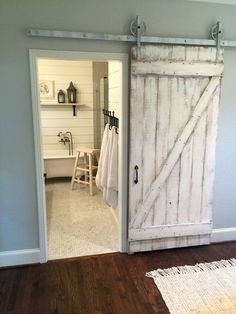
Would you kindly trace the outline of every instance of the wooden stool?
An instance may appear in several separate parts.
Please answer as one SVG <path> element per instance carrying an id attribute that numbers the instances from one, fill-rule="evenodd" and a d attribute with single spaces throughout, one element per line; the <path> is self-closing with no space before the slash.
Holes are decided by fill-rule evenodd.
<path id="1" fill-rule="evenodd" d="M 97 157 L 100 151 L 99 149 L 83 148 L 78 148 L 72 177 L 71 185 L 71 189 L 75 188 L 74 187 L 74 184 L 77 183 L 85 184 L 89 185 L 90 190 L 90 194 L 92 197 L 93 193 L 93 179 L 95 179 L 95 177 L 93 177 L 93 170 L 98 168 L 92 164 L 93 155 Z M 84 173 L 84 180 L 81 180 L 79 177 L 81 174 L 78 174 L 79 170 L 81 173 L 82 171 L 82 176 Z M 83 161 L 81 164 L 80 159 L 82 153 L 83 155 Z"/>

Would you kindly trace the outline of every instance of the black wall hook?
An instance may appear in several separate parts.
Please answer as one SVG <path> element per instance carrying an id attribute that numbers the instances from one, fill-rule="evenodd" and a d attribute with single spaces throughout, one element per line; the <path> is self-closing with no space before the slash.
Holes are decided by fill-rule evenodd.
<path id="1" fill-rule="evenodd" d="M 111 130 L 113 126 L 116 128 L 116 133 L 119 134 L 118 132 L 119 124 L 119 119 L 115 116 L 115 112 L 113 111 L 109 111 L 105 109 L 103 109 L 103 114 L 108 117 L 109 121 L 109 129 Z"/>

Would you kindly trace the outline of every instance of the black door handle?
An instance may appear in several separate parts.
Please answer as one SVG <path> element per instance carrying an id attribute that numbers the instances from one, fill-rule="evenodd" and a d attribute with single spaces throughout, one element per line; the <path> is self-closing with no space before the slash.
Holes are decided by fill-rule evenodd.
<path id="1" fill-rule="evenodd" d="M 134 183 L 137 184 L 138 182 L 138 169 L 139 169 L 137 165 L 134 167 L 135 171 L 135 176 Z"/>

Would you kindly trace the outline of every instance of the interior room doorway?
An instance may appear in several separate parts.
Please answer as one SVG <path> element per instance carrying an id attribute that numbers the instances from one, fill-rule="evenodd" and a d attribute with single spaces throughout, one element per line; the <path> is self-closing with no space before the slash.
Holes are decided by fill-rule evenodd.
<path id="1" fill-rule="evenodd" d="M 39 233 L 41 258 L 42 262 L 52 259 L 107 253 L 117 251 L 125 252 L 127 239 L 126 205 L 127 201 L 127 132 L 128 127 L 127 92 L 127 54 L 108 54 L 53 51 L 30 50 L 31 79 L 34 126 L 35 150 L 39 215 Z M 118 156 L 118 170 L 117 203 L 115 194 L 109 194 L 107 187 L 101 186 L 97 173 L 99 167 L 103 177 L 109 164 L 101 161 L 102 151 L 108 151 L 104 147 L 104 129 L 107 124 L 109 137 L 112 131 L 117 138 Z"/>

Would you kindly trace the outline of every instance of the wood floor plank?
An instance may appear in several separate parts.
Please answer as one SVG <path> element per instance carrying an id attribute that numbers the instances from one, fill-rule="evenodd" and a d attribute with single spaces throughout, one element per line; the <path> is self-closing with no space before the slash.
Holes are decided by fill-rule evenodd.
<path id="1" fill-rule="evenodd" d="M 32 314 L 64 313 L 85 314 L 147 314 L 157 313 L 164 314 L 169 313 L 160 293 L 151 278 L 145 277 L 146 272 L 159 268 L 165 268 L 187 264 L 192 265 L 201 262 L 210 262 L 215 260 L 236 258 L 236 242 L 231 242 L 206 246 L 185 248 L 135 254 L 131 255 L 116 253 L 70 259 L 51 261 L 45 264 L 11 268 L 0 268 L 0 314 Z"/>

